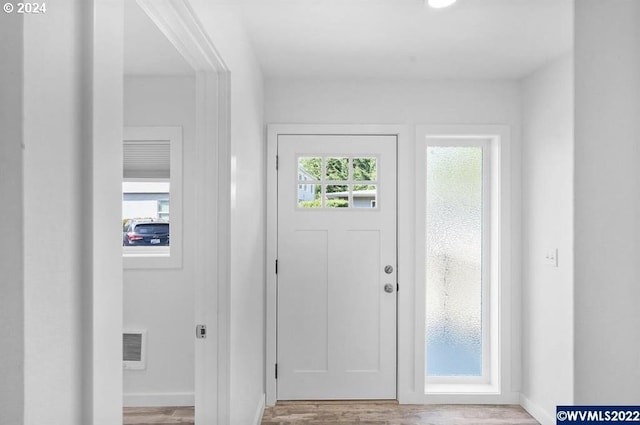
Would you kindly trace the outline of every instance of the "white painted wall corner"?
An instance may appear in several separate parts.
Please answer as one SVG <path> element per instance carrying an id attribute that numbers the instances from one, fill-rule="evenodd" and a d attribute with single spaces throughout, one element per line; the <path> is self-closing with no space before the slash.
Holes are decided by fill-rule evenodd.
<path id="1" fill-rule="evenodd" d="M 556 423 L 555 416 L 552 412 L 548 412 L 539 405 L 535 403 L 522 394 L 520 397 L 520 405 L 532 416 L 542 425 L 555 425 Z"/>
<path id="2" fill-rule="evenodd" d="M 266 394 L 263 393 L 259 398 L 259 399 L 254 419 L 252 422 L 253 425 L 260 425 L 262 421 L 262 419 L 264 412 L 266 400 Z"/>

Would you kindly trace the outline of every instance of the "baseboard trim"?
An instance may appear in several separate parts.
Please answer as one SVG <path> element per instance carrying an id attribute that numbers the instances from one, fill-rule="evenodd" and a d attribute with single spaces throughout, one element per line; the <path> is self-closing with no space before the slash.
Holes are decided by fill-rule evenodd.
<path id="1" fill-rule="evenodd" d="M 262 394 L 258 402 L 258 406 L 257 407 L 255 416 L 253 421 L 253 425 L 259 425 L 261 424 L 266 402 L 266 395 Z"/>
<path id="2" fill-rule="evenodd" d="M 195 406 L 195 397 L 194 393 L 130 393 L 123 395 L 123 401 L 124 407 L 154 407 L 173 406 L 177 407 L 184 406 Z"/>
<path id="3" fill-rule="evenodd" d="M 539 405 L 533 402 L 525 396 L 521 394 L 520 399 L 520 405 L 532 416 L 542 425 L 555 425 L 556 423 L 555 416 L 549 412 L 548 412 Z"/>

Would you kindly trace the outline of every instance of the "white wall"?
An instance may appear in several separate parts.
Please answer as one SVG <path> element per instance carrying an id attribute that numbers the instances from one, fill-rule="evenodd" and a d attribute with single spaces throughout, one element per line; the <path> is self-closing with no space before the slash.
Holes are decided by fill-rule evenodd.
<path id="1" fill-rule="evenodd" d="M 24 327 L 18 329 L 24 331 L 24 424 L 62 423 L 72 425 L 80 425 L 83 406 L 82 300 L 84 289 L 92 283 L 82 281 L 83 260 L 89 260 L 85 253 L 91 241 L 91 234 L 86 234 L 82 226 L 86 205 L 83 198 L 83 152 L 92 141 L 85 138 L 84 125 L 90 117 L 87 105 L 83 105 L 83 66 L 82 25 L 86 8 L 79 1 L 59 2 L 44 15 L 34 15 L 24 19 L 24 151 L 23 155 L 24 283 Z"/>
<path id="2" fill-rule="evenodd" d="M 191 3 L 204 27 L 209 30 L 209 36 L 230 71 L 232 183 L 231 190 L 231 260 L 230 277 L 231 301 L 231 344 L 230 351 L 231 365 L 230 424 L 252 424 L 264 403 L 264 362 L 265 244 L 264 237 L 266 200 L 264 192 L 265 160 L 263 82 L 261 72 L 250 43 L 235 11 L 223 7 L 218 8 L 205 0 L 195 0 Z"/>
<path id="3" fill-rule="evenodd" d="M 580 0 L 575 3 L 575 295 L 575 404 L 640 404 L 640 335 L 638 331 L 640 290 L 640 219 L 639 198 L 640 176 L 640 49 L 640 3 L 636 0 Z"/>
<path id="4" fill-rule="evenodd" d="M 543 67 L 522 81 L 523 205 L 523 290 L 522 294 L 523 316 L 523 404 L 544 424 L 555 424 L 555 406 L 572 404 L 573 400 L 573 106 L 573 56 L 568 54 Z M 548 250 L 556 248 L 559 253 L 558 268 L 547 266 L 544 261 Z"/>
<path id="5" fill-rule="evenodd" d="M 23 43 L 23 17 L 19 15 L 4 15 L 0 19 L 0 55 L 3 59 L 3 64 L 0 68 L 0 135 L 0 197 L 3 201 L 0 216 L 0 268 L 0 339 L 0 374 L 2 381 L 0 388 L 0 424 L 19 424 L 23 422 L 24 383 L 23 340 L 23 255 L 22 152 L 22 95 L 23 79 L 22 75 Z"/>
<path id="6" fill-rule="evenodd" d="M 512 293 L 513 315 L 510 325 L 519 330 L 520 268 L 520 196 L 521 176 L 520 172 L 521 156 L 519 137 L 520 129 L 520 91 L 516 81 L 458 81 L 408 80 L 404 81 L 374 80 L 337 80 L 308 79 L 304 80 L 268 80 L 266 86 L 266 122 L 271 123 L 365 124 L 407 124 L 407 137 L 399 143 L 399 183 L 409 195 L 402 203 L 398 213 L 409 230 L 414 228 L 416 207 L 411 194 L 415 193 L 415 124 L 505 124 L 511 128 L 512 156 L 512 206 L 512 276 L 506 277 Z M 414 255 L 415 251 L 414 231 L 403 232 L 401 228 L 398 249 L 404 263 L 399 279 L 406 292 L 400 291 L 400 308 L 403 313 L 399 315 L 400 340 L 413 341 L 415 319 L 413 309 L 413 296 L 406 295 L 416 280 Z M 511 332 L 511 368 L 511 388 L 503 388 L 503 400 L 513 400 L 520 388 L 520 332 Z M 414 371 L 407 368 L 407 376 L 399 375 L 399 392 L 411 401 L 419 402 L 424 400 L 424 390 L 414 386 Z M 400 352 L 399 363 L 414 364 L 425 361 L 413 358 L 411 347 L 406 346 Z"/>
<path id="7" fill-rule="evenodd" d="M 194 381 L 195 368 L 194 363 L 195 350 L 194 287 L 196 261 L 207 261 L 198 257 L 195 248 L 196 227 L 195 188 L 195 168 L 187 165 L 195 162 L 195 78 L 191 76 L 159 77 L 142 77 L 126 76 L 124 82 L 124 126 L 181 126 L 183 130 L 183 266 L 179 269 L 127 269 L 124 273 L 124 330 L 147 330 L 147 370 L 128 370 L 124 372 L 124 387 L 125 405 L 193 405 Z"/>
<path id="8" fill-rule="evenodd" d="M 266 122 L 271 123 L 339 123 L 420 124 L 511 124 L 516 131 L 519 122 L 518 89 L 516 82 L 487 81 L 426 81 L 370 80 L 276 80 L 266 81 Z"/>
<path id="9" fill-rule="evenodd" d="M 118 202 L 121 153 L 122 49 L 122 1 L 98 0 L 91 2 L 71 0 L 59 2 L 45 14 L 24 19 L 24 190 L 24 320 L 18 320 L 19 311 L 11 312 L 11 330 L 24 330 L 25 368 L 8 375 L 9 379 L 22 375 L 24 382 L 24 421 L 27 425 L 53 423 L 76 425 L 119 423 L 121 415 L 119 391 L 122 383 L 120 352 L 122 281 L 120 236 L 109 231 L 117 227 L 120 218 Z M 250 46 L 236 23 L 221 14 L 207 18 L 217 21 L 212 35 L 232 72 L 232 142 L 237 165 L 235 177 L 236 201 L 234 209 L 232 267 L 232 423 L 250 423 L 263 399 L 264 305 L 264 195 L 253 190 L 264 174 L 262 78 Z M 5 302 L 22 305 L 21 293 L 11 289 Z M 12 35 L 7 39 L 22 44 L 16 29 L 1 23 Z M 21 87 L 16 75 L 5 81 Z M 20 403 L 19 393 L 8 402 Z M 40 226 L 45 210 L 47 226 Z M 18 415 L 16 406 L 6 414 Z M 83 229 L 74 235 L 66 229 Z M 93 63 L 93 69 L 83 66 Z"/>

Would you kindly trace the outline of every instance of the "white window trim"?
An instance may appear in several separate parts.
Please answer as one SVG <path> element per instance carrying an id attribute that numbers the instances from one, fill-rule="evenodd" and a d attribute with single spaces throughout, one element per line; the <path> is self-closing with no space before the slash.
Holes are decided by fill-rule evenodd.
<path id="1" fill-rule="evenodd" d="M 140 247 L 123 247 L 123 265 L 125 269 L 182 268 L 183 225 L 182 204 L 183 191 L 182 126 L 129 126 L 124 128 L 123 137 L 124 141 L 168 140 L 170 144 L 170 176 L 168 180 L 170 184 L 170 209 L 171 241 L 169 247 L 151 247 L 147 249 Z M 129 178 L 122 181 L 167 181 L 167 179 Z"/>
<path id="2" fill-rule="evenodd" d="M 416 127 L 415 163 L 416 195 L 415 243 L 416 319 L 415 371 L 416 393 L 411 398 L 413 402 L 432 403 L 518 403 L 518 393 L 512 389 L 512 373 L 514 362 L 512 357 L 511 328 L 512 311 L 511 290 L 511 176 L 510 160 L 511 150 L 509 127 L 498 125 L 421 125 Z M 491 196 L 490 209 L 491 213 L 490 222 L 485 224 L 490 232 L 490 240 L 485 240 L 490 246 L 490 288 L 489 295 L 492 308 L 489 316 L 490 342 L 485 348 L 489 350 L 491 363 L 483 365 L 489 370 L 489 382 L 482 379 L 471 380 L 467 378 L 431 378 L 426 392 L 425 361 L 425 272 L 425 241 L 423 236 L 425 232 L 426 194 L 425 168 L 426 147 L 430 145 L 442 145 L 448 141 L 457 146 L 462 145 L 461 140 L 485 141 L 490 149 L 491 172 L 489 185 Z"/>

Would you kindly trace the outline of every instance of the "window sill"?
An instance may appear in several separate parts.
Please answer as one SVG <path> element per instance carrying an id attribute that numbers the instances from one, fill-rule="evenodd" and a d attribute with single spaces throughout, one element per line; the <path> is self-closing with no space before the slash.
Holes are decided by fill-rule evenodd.
<path id="1" fill-rule="evenodd" d="M 500 389 L 497 385 L 489 384 L 473 384 L 469 383 L 461 384 L 452 383 L 446 384 L 425 384 L 425 395 L 444 394 L 500 394 Z"/>
<path id="2" fill-rule="evenodd" d="M 133 252 L 124 247 L 123 252 L 123 265 L 124 269 L 159 269 L 182 268 L 182 263 L 181 258 L 175 253 L 170 253 L 169 247 L 161 247 L 149 249 L 142 248 L 139 252 Z"/>

